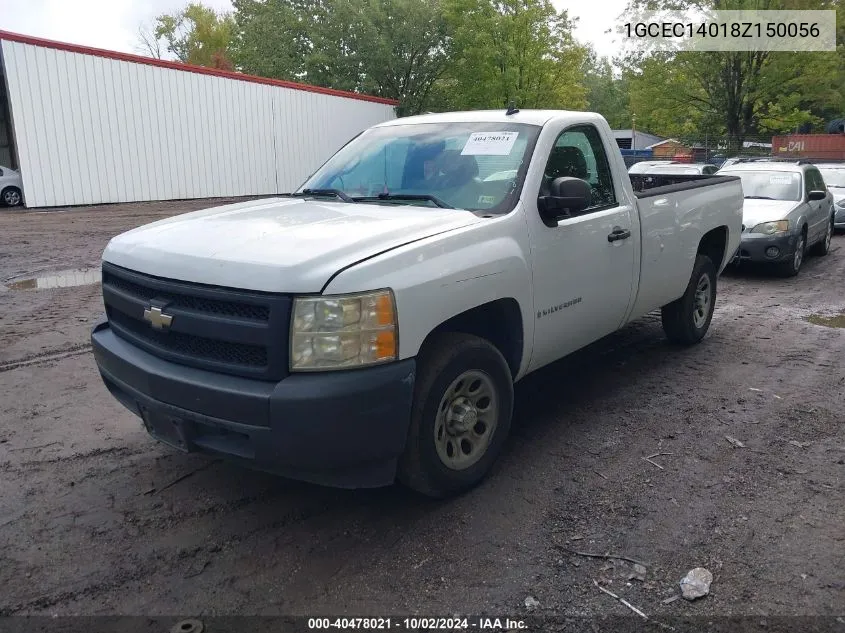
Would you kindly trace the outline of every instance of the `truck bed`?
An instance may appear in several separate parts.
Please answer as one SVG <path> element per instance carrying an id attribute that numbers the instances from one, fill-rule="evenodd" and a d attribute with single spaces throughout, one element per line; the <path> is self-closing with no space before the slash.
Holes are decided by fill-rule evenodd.
<path id="1" fill-rule="evenodd" d="M 738 246 L 739 231 L 731 232 L 728 227 L 739 227 L 741 223 L 743 200 L 741 180 L 734 176 L 692 175 L 643 175 L 630 175 L 639 213 L 642 251 L 641 249 L 640 288 L 631 318 L 638 318 L 656 306 L 665 305 L 680 296 L 686 286 L 700 240 L 706 232 L 721 225 L 728 231 L 728 248 L 721 261 L 713 261 L 720 271 L 728 256 Z"/>
<path id="2" fill-rule="evenodd" d="M 694 174 L 649 174 L 630 174 L 629 177 L 636 196 L 640 198 L 659 195 L 725 183 L 738 178 L 734 176 L 704 175 Z"/>

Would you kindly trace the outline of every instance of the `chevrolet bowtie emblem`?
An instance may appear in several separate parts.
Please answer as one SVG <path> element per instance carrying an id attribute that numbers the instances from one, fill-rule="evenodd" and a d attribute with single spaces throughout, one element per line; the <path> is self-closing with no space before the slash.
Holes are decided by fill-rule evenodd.
<path id="1" fill-rule="evenodd" d="M 171 324 L 173 317 L 170 315 L 163 313 L 161 308 L 156 306 L 152 306 L 148 308 L 145 308 L 143 315 L 144 320 L 150 323 L 153 328 L 159 330 L 168 328 Z"/>

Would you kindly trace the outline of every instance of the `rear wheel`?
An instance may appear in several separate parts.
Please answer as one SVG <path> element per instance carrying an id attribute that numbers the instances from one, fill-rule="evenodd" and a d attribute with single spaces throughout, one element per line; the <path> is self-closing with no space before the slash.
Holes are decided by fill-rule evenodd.
<path id="1" fill-rule="evenodd" d="M 405 485 L 428 496 L 443 497 L 461 492 L 474 486 L 484 478 L 498 455 L 509 432 L 513 405 L 513 381 L 508 365 L 499 350 L 483 338 L 465 334 L 443 333 L 428 342 L 418 357 L 418 370 L 409 436 L 404 454 L 400 460 L 398 478 Z"/>
<path id="2" fill-rule="evenodd" d="M 827 226 L 826 232 L 823 238 L 814 248 L 815 253 L 822 256 L 826 255 L 829 253 L 832 240 L 833 230 L 833 218 L 831 218 Z"/>
<path id="3" fill-rule="evenodd" d="M 694 268 L 687 289 L 682 297 L 662 308 L 662 324 L 667 337 L 671 342 L 684 345 L 699 343 L 709 328 L 715 304 L 717 269 L 709 257 L 699 254 L 696 258 Z"/>
<path id="4" fill-rule="evenodd" d="M 806 253 L 806 245 L 807 233 L 805 229 L 798 238 L 793 256 L 787 261 L 780 264 L 779 272 L 784 276 L 789 277 L 795 276 L 799 273 L 804 261 Z"/>

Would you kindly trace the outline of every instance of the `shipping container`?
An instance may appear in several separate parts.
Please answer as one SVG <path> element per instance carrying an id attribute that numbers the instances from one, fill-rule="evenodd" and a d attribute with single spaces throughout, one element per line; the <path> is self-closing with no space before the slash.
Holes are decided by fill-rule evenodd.
<path id="1" fill-rule="evenodd" d="M 772 140 L 772 156 L 778 158 L 803 158 L 819 160 L 845 160 L 845 134 L 808 134 L 804 135 L 797 135 L 775 136 Z"/>
<path id="2" fill-rule="evenodd" d="M 41 207 L 194 198 L 266 195 L 294 190 L 341 146 L 368 127 L 395 118 L 395 102 L 387 99 L 61 43 L 0 31 L 0 102 L 9 116 L 0 117 L 5 130 L 0 136 L 0 148 L 7 167 L 20 169 L 26 206 Z M 12 139 L 4 150 L 3 138 Z"/>

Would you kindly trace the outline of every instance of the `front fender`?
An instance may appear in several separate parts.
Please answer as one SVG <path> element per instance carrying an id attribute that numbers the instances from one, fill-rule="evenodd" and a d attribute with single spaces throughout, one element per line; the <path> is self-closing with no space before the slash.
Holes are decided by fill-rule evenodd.
<path id="1" fill-rule="evenodd" d="M 802 211 L 799 215 L 795 216 L 794 222 L 791 215 L 787 216 L 790 221 L 790 226 L 788 230 L 789 234 L 794 235 L 799 235 L 802 229 L 802 227 L 806 225 L 809 229 L 809 222 L 805 213 Z"/>
<path id="2" fill-rule="evenodd" d="M 390 287 L 395 293 L 399 325 L 400 360 L 416 356 L 424 340 L 438 325 L 463 312 L 498 299 L 512 298 L 517 301 L 522 315 L 524 347 L 518 377 L 523 374 L 530 358 L 534 324 L 532 282 L 527 255 L 527 232 L 522 216 L 515 212 L 510 215 L 424 239 L 390 251 L 355 265 L 339 273 L 324 290 L 324 294 L 341 294 Z"/>

